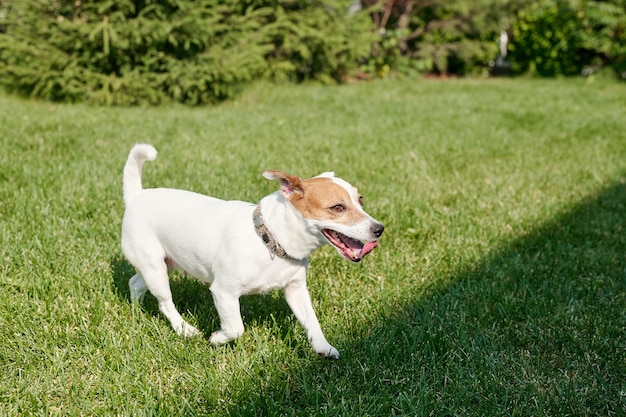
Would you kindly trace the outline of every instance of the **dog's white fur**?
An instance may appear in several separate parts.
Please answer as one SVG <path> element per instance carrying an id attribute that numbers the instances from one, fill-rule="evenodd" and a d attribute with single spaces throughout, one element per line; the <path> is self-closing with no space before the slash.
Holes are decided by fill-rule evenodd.
<path id="1" fill-rule="evenodd" d="M 198 335 L 199 331 L 184 320 L 174 305 L 168 279 L 168 271 L 176 267 L 208 284 L 220 319 L 221 329 L 211 334 L 210 341 L 215 344 L 223 344 L 240 336 L 244 330 L 239 304 L 240 295 L 265 292 L 283 287 L 286 299 L 293 312 L 306 331 L 313 348 L 320 355 L 338 359 L 339 352 L 327 342 L 314 312 L 306 284 L 308 257 L 315 249 L 329 242 L 321 230 L 330 229 L 360 241 L 367 241 L 371 252 L 384 227 L 363 211 L 356 189 L 330 172 L 306 181 L 280 171 L 266 171 L 264 177 L 281 181 L 281 190 L 262 198 L 260 203 L 262 219 L 274 238 L 292 259 L 281 257 L 270 252 L 256 232 L 253 222 L 255 204 L 239 201 L 226 201 L 183 190 L 171 189 L 142 189 L 141 177 L 144 160 L 153 161 L 157 155 L 155 148 L 144 143 L 132 147 L 124 171 L 123 185 L 125 209 L 122 228 L 122 251 L 138 272 L 129 281 L 131 301 L 140 300 L 148 290 L 158 301 L 159 307 L 177 333 L 186 336 Z"/>

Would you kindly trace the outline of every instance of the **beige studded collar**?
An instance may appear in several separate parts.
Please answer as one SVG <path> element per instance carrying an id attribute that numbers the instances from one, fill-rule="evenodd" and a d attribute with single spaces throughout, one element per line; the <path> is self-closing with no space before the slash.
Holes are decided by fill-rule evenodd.
<path id="1" fill-rule="evenodd" d="M 275 256 L 290 260 L 298 260 L 288 254 L 284 249 L 275 239 L 268 229 L 263 220 L 261 213 L 261 209 L 260 205 L 257 205 L 253 213 L 253 220 L 255 228 L 257 234 L 262 240 L 264 244 L 268 249 L 272 258 Z"/>

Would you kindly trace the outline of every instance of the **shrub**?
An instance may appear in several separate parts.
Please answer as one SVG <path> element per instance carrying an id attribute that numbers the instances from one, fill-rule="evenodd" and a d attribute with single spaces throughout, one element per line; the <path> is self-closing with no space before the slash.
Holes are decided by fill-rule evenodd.
<path id="1" fill-rule="evenodd" d="M 498 48 L 497 41 L 500 31 L 506 27 L 507 19 L 512 10 L 524 3 L 524 0 L 514 0 L 506 2 L 495 0 L 470 1 L 466 0 L 436 1 L 396 0 L 392 1 L 372 0 L 364 0 L 369 4 L 377 4 L 378 8 L 372 14 L 373 20 L 385 38 L 394 37 L 398 39 L 392 42 L 386 41 L 381 42 L 380 55 L 377 59 L 385 64 L 392 64 L 403 61 L 398 59 L 398 53 L 414 62 L 413 67 L 422 72 L 430 72 L 461 75 L 487 72 L 487 63 L 497 56 Z M 393 43 L 397 46 L 396 50 L 388 47 Z"/>
<path id="2" fill-rule="evenodd" d="M 535 2 L 529 7 L 520 11 L 517 20 L 512 29 L 512 40 L 509 57 L 511 61 L 514 72 L 519 73 L 528 72 L 544 76 L 567 75 L 579 74 L 585 60 L 579 53 L 582 46 L 581 32 L 582 28 L 576 11 L 567 0 L 547 1 Z"/>
<path id="3" fill-rule="evenodd" d="M 275 2 L 271 7 L 274 11 L 273 22 L 268 28 L 268 37 L 274 48 L 267 58 L 269 66 L 269 77 L 275 80 L 288 80 L 297 82 L 315 80 L 327 83 L 341 82 L 358 68 L 361 61 L 369 56 L 372 43 L 375 39 L 371 21 L 366 13 L 348 16 L 348 6 L 343 2 L 299 2 L 290 4 Z M 302 6 L 310 3 L 318 4 L 314 7 Z"/>
<path id="4" fill-rule="evenodd" d="M 585 50 L 593 52 L 591 58 L 587 65 L 591 67 L 587 71 L 594 71 L 602 67 L 611 67 L 620 78 L 626 79 L 626 0 L 614 0 L 610 1 L 595 1 L 585 3 L 585 8 L 578 12 L 583 25 L 582 38 L 582 45 Z"/>
<path id="5" fill-rule="evenodd" d="M 510 40 L 508 57 L 516 74 L 529 73 L 545 76 L 568 75 L 592 72 L 607 66 L 626 77 L 626 0 L 606 0 L 602 1 L 582 0 L 509 0 L 505 2 L 497 0 L 435 0 L 431 1 L 405 0 L 362 0 L 372 7 L 372 19 L 382 37 L 375 47 L 372 61 L 376 69 L 413 67 L 423 72 L 473 74 L 486 72 L 487 62 L 498 57 L 497 42 L 501 31 L 507 30 Z"/>
<path id="6" fill-rule="evenodd" d="M 0 82 L 7 90 L 26 95 L 61 101 L 84 101 L 108 104 L 155 104 L 172 101 L 194 105 L 214 102 L 235 96 L 247 82 L 266 77 L 297 80 L 314 79 L 337 81 L 358 64 L 358 56 L 367 53 L 368 40 L 362 19 L 347 17 L 347 6 L 336 2 L 257 2 L 241 0 L 57 0 L 53 2 L 38 0 L 4 0 L 0 7 Z"/>
<path id="7" fill-rule="evenodd" d="M 513 69 L 518 73 L 527 73 L 548 76 L 588 74 L 606 66 L 612 68 L 619 73 L 626 72 L 626 1 L 622 0 L 596 1 L 560 0 L 543 0 L 534 2 L 518 12 L 516 21 L 512 27 L 511 60 Z"/>

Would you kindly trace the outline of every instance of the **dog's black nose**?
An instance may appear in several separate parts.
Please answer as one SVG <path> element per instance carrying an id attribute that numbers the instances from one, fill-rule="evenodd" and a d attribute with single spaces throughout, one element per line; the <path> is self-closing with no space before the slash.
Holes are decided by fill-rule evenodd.
<path id="1" fill-rule="evenodd" d="M 377 223 L 372 226 L 370 230 L 376 237 L 380 237 L 382 234 L 384 230 L 384 226 L 381 224 Z"/>

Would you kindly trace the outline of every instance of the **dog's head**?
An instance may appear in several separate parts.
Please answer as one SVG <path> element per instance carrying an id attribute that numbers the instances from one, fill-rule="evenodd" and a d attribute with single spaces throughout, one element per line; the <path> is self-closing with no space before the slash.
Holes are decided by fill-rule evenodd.
<path id="1" fill-rule="evenodd" d="M 285 200 L 291 204 L 307 222 L 313 225 L 338 252 L 347 259 L 353 262 L 358 262 L 378 245 L 377 240 L 383 234 L 384 226 L 365 212 L 363 208 L 363 199 L 355 187 L 335 176 L 333 172 L 326 172 L 316 177 L 304 180 L 281 171 L 271 170 L 266 172 L 262 175 L 269 180 L 280 180 L 280 192 Z"/>

